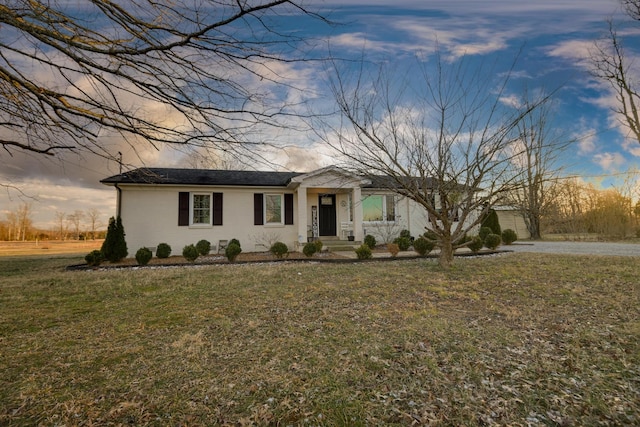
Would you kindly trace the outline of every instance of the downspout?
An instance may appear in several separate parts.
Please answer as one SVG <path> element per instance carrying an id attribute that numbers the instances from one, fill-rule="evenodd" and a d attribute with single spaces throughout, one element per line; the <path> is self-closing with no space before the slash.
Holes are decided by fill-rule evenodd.
<path id="1" fill-rule="evenodd" d="M 117 191 L 117 210 L 116 214 L 117 214 L 116 218 L 121 216 L 121 197 L 122 191 L 120 187 L 119 188 L 117 183 L 114 184 L 114 185 Z"/>

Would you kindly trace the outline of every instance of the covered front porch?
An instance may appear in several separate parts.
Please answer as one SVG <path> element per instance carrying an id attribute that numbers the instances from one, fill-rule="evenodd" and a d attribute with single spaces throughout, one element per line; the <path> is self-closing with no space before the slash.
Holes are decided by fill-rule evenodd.
<path id="1" fill-rule="evenodd" d="M 327 167 L 293 178 L 289 186 L 296 191 L 297 205 L 297 217 L 298 231 L 297 242 L 299 246 L 316 239 L 348 241 L 362 241 L 364 237 L 363 224 L 363 215 L 361 207 L 361 187 L 371 183 L 367 179 L 351 174 L 337 167 Z"/>

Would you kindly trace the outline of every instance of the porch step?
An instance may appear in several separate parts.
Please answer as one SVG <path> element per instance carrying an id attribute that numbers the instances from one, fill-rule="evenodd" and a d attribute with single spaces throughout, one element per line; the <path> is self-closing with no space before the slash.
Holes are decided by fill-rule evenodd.
<path id="1" fill-rule="evenodd" d="M 323 248 L 330 252 L 347 251 L 353 251 L 361 246 L 362 242 L 358 241 L 331 240 L 327 241 L 323 241 Z"/>

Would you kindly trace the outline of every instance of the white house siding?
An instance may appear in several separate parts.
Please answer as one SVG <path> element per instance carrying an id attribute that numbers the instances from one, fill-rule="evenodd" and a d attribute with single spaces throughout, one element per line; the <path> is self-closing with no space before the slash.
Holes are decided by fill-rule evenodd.
<path id="1" fill-rule="evenodd" d="M 511 229 L 515 231 L 520 240 L 530 238 L 530 234 L 526 226 L 524 219 L 518 210 L 501 207 L 496 207 L 495 209 L 497 214 L 500 226 L 502 230 Z"/>
<path id="2" fill-rule="evenodd" d="M 141 247 L 155 248 L 160 242 L 168 243 L 172 248 L 172 254 L 180 255 L 184 246 L 197 243 L 201 239 L 207 240 L 217 249 L 220 240 L 239 239 L 244 252 L 265 251 L 267 242 L 275 239 L 287 243 L 292 250 L 296 240 L 297 230 L 295 211 L 296 199 L 294 194 L 294 225 L 254 225 L 254 214 L 253 197 L 254 193 L 275 194 L 294 193 L 284 188 L 262 187 L 239 188 L 235 187 L 224 188 L 209 186 L 158 186 L 146 185 L 142 186 L 121 184 L 121 213 L 130 258 Z M 206 226 L 200 225 L 178 226 L 178 196 L 180 192 L 212 193 L 216 192 L 223 193 L 223 224 L 219 226 Z"/>
<path id="3" fill-rule="evenodd" d="M 408 198 L 395 195 L 396 202 L 395 211 L 395 221 L 389 221 L 363 222 L 365 234 L 373 235 L 378 243 L 389 243 L 398 236 L 402 230 L 409 230 L 412 236 L 417 237 L 423 234 L 428 221 L 428 216 L 426 210 L 420 205 Z M 389 195 L 394 196 L 392 192 L 384 191 L 368 190 L 363 192 L 363 198 L 370 195 Z"/>

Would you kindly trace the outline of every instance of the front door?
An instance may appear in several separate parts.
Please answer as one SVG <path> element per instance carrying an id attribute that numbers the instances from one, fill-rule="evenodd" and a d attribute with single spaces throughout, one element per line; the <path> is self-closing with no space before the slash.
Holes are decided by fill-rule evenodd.
<path id="1" fill-rule="evenodd" d="M 336 221 L 336 198 L 335 194 L 321 194 L 319 197 L 319 236 L 337 236 Z"/>

